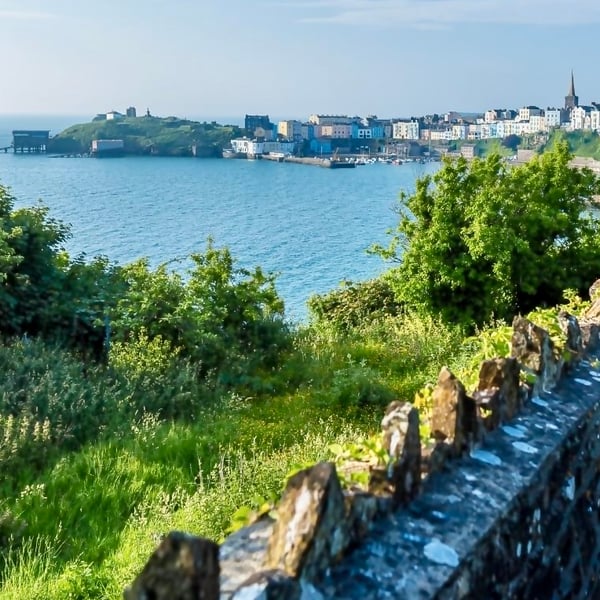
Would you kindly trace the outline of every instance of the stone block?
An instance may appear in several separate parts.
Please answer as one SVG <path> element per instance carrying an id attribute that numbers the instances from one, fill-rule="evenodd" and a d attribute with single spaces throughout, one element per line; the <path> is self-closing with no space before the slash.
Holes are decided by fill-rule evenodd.
<path id="1" fill-rule="evenodd" d="M 124 591 L 124 600 L 215 600 L 219 600 L 219 546 L 212 541 L 173 530 L 165 537 L 131 586 Z"/>
<path id="2" fill-rule="evenodd" d="M 374 521 L 379 515 L 380 508 L 377 497 L 370 493 L 356 491 L 345 493 L 346 512 L 352 543 L 358 542 L 366 537 L 371 529 Z"/>
<path id="3" fill-rule="evenodd" d="M 575 367 L 582 358 L 584 353 L 583 336 L 579 323 L 576 317 L 565 311 L 560 311 L 557 317 L 561 329 L 566 336 L 565 349 L 563 356 L 565 363 L 565 367 L 571 369 Z"/>
<path id="4" fill-rule="evenodd" d="M 281 571 L 277 570 L 267 570 L 257 572 L 244 581 L 240 586 L 231 596 L 231 600 L 300 600 L 302 593 L 300 582 Z"/>
<path id="5" fill-rule="evenodd" d="M 322 462 L 309 469 L 301 471 L 290 478 L 277 511 L 277 518 L 268 544 L 265 567 L 269 569 L 279 569 L 293 577 L 302 577 L 309 581 L 318 580 L 330 565 L 340 559 L 351 541 L 342 491 L 335 467 L 332 463 Z"/>
<path id="6" fill-rule="evenodd" d="M 512 419 L 517 413 L 521 405 L 520 370 L 518 361 L 514 358 L 498 358 L 485 361 L 481 364 L 477 389 L 473 395 L 478 406 L 489 413 L 483 417 L 483 422 L 486 429 L 491 430 Z"/>
<path id="7" fill-rule="evenodd" d="M 558 381 L 562 370 L 563 362 L 557 355 L 554 344 L 547 331 L 522 317 L 516 317 L 513 321 L 513 333 L 511 343 L 511 357 L 516 358 L 526 372 L 534 375 L 536 379 L 533 388 L 533 394 L 538 396 L 540 392 L 552 390 Z"/>
<path id="8" fill-rule="evenodd" d="M 593 353 L 600 348 L 600 325 L 592 321 L 582 321 L 580 325 L 582 333 L 582 338 L 585 351 L 586 354 Z"/>
<path id="9" fill-rule="evenodd" d="M 463 384 L 444 366 L 439 375 L 437 384 L 432 395 L 433 409 L 432 407 L 431 426 L 432 435 L 438 442 L 448 440 L 452 446 L 454 454 L 458 456 L 467 452 L 480 437 L 476 403 L 473 399 L 467 396 Z"/>
<path id="10" fill-rule="evenodd" d="M 388 477 L 393 487 L 393 500 L 396 505 L 408 502 L 418 494 L 421 481 L 421 448 L 419 428 L 419 411 L 409 403 L 395 401 L 388 406 L 382 421 L 383 445 L 389 457 Z"/>

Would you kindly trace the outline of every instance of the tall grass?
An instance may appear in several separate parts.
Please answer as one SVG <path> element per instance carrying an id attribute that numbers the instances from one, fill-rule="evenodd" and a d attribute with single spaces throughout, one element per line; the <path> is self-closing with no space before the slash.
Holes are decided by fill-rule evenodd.
<path id="1" fill-rule="evenodd" d="M 176 528 L 218 540 L 225 536 L 236 508 L 278 496 L 288 473 L 298 467 L 331 457 L 328 447 L 377 431 L 383 407 L 392 398 L 411 400 L 415 392 L 434 376 L 460 346 L 461 332 L 433 320 L 403 314 L 393 318 L 384 318 L 343 333 L 325 324 L 308 326 L 295 333 L 293 348 L 282 363 L 234 389 L 211 389 L 196 378 L 193 366 L 179 360 L 166 360 L 159 347 L 120 348 L 118 358 L 108 369 L 86 366 L 62 350 L 33 341 L 0 345 L 0 360 L 6 376 L 0 383 L 0 466 L 6 475 L 0 486 L 0 526 L 0 598 L 117 598 L 145 562 L 163 533 Z"/>

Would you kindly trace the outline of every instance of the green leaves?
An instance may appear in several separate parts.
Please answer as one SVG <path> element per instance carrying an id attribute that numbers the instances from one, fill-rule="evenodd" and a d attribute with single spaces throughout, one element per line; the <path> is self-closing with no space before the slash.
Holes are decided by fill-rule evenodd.
<path id="1" fill-rule="evenodd" d="M 147 260 L 141 260 L 123 269 L 126 292 L 121 295 L 116 303 L 113 330 L 115 339 L 121 343 L 139 339 L 142 334 L 149 342 L 158 338 L 174 352 L 196 364 L 199 373 L 205 375 L 212 372 L 224 383 L 232 383 L 258 368 L 275 364 L 290 340 L 283 319 L 283 304 L 274 287 L 274 276 L 264 274 L 258 267 L 253 271 L 237 268 L 229 250 L 216 248 L 210 239 L 205 252 L 191 255 L 191 266 L 185 277 L 168 270 L 164 264 L 152 271 Z"/>
<path id="2" fill-rule="evenodd" d="M 561 143 L 549 152 L 520 167 L 509 167 L 496 155 L 469 163 L 462 158 L 446 162 L 438 173 L 419 182 L 412 197 L 402 196 L 401 216 L 388 249 L 374 249 L 385 258 L 395 257 L 402 264 L 391 272 L 391 283 L 398 300 L 428 313 L 439 314 L 446 320 L 472 327 L 493 318 L 510 318 L 518 312 L 526 312 L 539 305 L 552 305 L 560 302 L 563 288 L 571 288 L 583 292 L 600 271 L 600 232 L 597 221 L 589 216 L 586 203 L 599 189 L 598 179 L 588 170 L 574 170 L 569 167 L 570 156 L 566 143 Z"/>

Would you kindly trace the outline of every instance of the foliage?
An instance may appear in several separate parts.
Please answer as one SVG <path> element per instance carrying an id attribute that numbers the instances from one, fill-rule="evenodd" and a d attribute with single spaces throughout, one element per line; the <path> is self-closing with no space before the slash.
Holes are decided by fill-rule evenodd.
<path id="1" fill-rule="evenodd" d="M 14 210 L 14 199 L 6 187 L 0 186 L 0 335 L 39 335 L 86 349 L 98 358 L 102 353 L 104 338 L 104 320 L 118 286 L 118 270 L 101 256 L 87 263 L 82 255 L 72 261 L 62 247 L 70 234 L 67 226 L 49 217 L 48 210 L 44 205 Z"/>
<path id="2" fill-rule="evenodd" d="M 562 129 L 556 129 L 551 132 L 546 143 L 540 147 L 540 152 L 544 152 L 554 147 L 555 144 L 560 141 L 568 144 L 569 150 L 574 156 L 589 157 L 600 161 L 600 137 L 596 131 L 584 130 L 566 131 Z"/>
<path id="3" fill-rule="evenodd" d="M 359 409 L 363 410 L 369 407 L 377 407 L 382 409 L 395 398 L 394 392 L 379 381 L 378 372 L 367 366 L 367 359 L 363 359 L 357 364 L 349 354 L 347 366 L 334 372 L 330 387 L 324 391 L 327 401 L 339 406 L 346 411 Z"/>
<path id="4" fill-rule="evenodd" d="M 349 330 L 377 318 L 397 315 L 401 308 L 388 281 L 383 276 L 375 279 L 357 283 L 349 282 L 344 282 L 341 287 L 326 294 L 312 296 L 307 303 L 311 318 L 320 321 L 327 321 L 345 330 Z"/>
<path id="5" fill-rule="evenodd" d="M 590 170 L 574 170 L 569 167 L 570 156 L 565 143 L 556 146 L 553 150 L 519 167 L 507 167 L 497 155 L 470 163 L 462 159 L 447 161 L 437 174 L 418 180 L 414 195 L 402 194 L 399 210 L 401 218 L 388 248 L 374 247 L 383 258 L 401 260 L 390 279 L 397 297 L 408 305 L 433 314 L 440 314 L 445 320 L 473 327 L 492 318 L 511 318 L 514 314 L 527 312 L 537 306 L 554 305 L 560 301 L 563 289 L 572 288 L 582 293 L 600 271 L 600 230 L 597 222 L 587 209 L 588 200 L 599 188 L 598 180 Z"/>
<path id="6" fill-rule="evenodd" d="M 512 151 L 516 152 L 517 149 L 522 140 L 521 137 L 515 134 L 511 134 L 502 139 L 502 145 L 507 148 L 511 149 Z"/>
<path id="7" fill-rule="evenodd" d="M 115 120 L 94 120 L 89 123 L 73 125 L 50 140 L 48 151 L 62 153 L 77 152 L 82 153 L 89 152 L 93 139 L 123 139 L 126 152 L 130 154 L 144 154 L 182 156 L 191 156 L 192 146 L 196 146 L 196 156 L 220 156 L 222 148 L 227 146 L 232 138 L 241 136 L 240 127 L 213 123 L 202 123 L 174 117 L 163 118 L 147 116 L 133 118 L 126 118 Z"/>
<path id="8" fill-rule="evenodd" d="M 186 279 L 162 265 L 152 272 L 145 258 L 123 268 L 122 275 L 128 291 L 117 300 L 112 326 L 114 339 L 118 342 L 130 343 L 141 337 L 150 342 L 158 339 L 167 351 L 193 361 L 201 374 L 215 373 L 223 384 L 231 384 L 260 367 L 272 367 L 277 363 L 289 340 L 283 317 L 283 304 L 275 291 L 273 275 L 265 275 L 259 267 L 251 271 L 236 267 L 229 250 L 215 248 L 210 240 L 206 252 L 190 256 L 194 266 L 188 271 Z"/>

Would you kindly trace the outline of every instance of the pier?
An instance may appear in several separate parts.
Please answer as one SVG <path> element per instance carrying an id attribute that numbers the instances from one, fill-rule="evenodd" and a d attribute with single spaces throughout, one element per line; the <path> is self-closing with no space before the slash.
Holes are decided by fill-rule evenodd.
<path id="1" fill-rule="evenodd" d="M 49 140 L 49 130 L 12 130 L 13 142 L 12 146 L 15 154 L 18 152 L 23 153 L 44 153 L 46 152 Z"/>
<path id="2" fill-rule="evenodd" d="M 302 164 L 306 165 L 319 166 L 325 168 L 354 168 L 357 163 L 348 161 L 335 159 L 288 156 L 280 157 L 282 156 L 265 154 L 261 157 L 264 159 L 279 162 Z"/>

